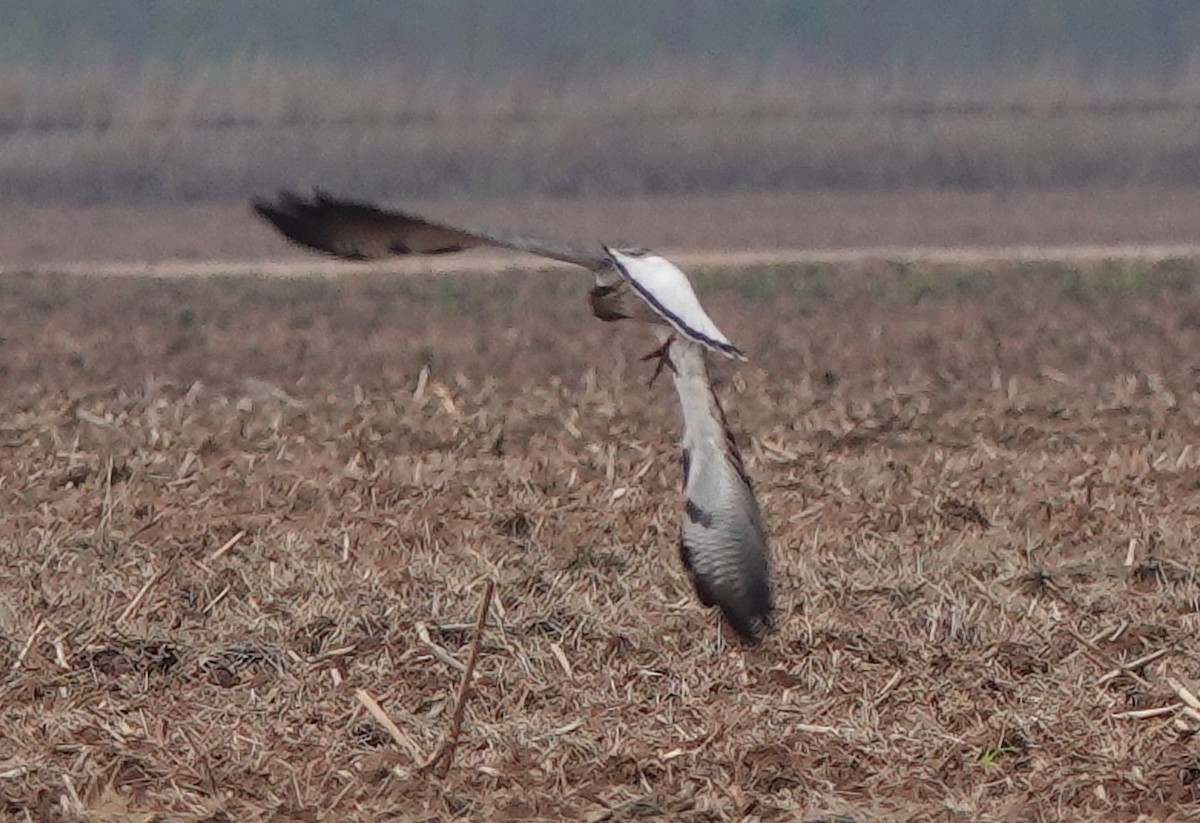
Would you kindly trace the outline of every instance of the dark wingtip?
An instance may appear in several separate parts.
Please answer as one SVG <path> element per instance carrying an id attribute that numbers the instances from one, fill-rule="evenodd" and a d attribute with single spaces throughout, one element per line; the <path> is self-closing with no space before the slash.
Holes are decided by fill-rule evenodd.
<path id="1" fill-rule="evenodd" d="M 254 196 L 249 201 L 252 208 L 257 213 L 261 214 L 272 209 L 274 205 L 264 197 L 258 196 Z"/>
<path id="2" fill-rule="evenodd" d="M 761 642 L 764 636 L 774 632 L 775 626 L 771 609 L 753 611 L 749 614 L 739 609 L 727 607 L 723 602 L 720 606 L 723 617 L 738 637 L 740 641 L 749 646 L 756 646 Z"/>
<path id="3" fill-rule="evenodd" d="M 251 199 L 250 204 L 253 211 L 261 218 L 272 224 L 277 229 L 282 231 L 281 222 L 287 220 L 287 214 L 276 204 L 264 198 L 256 197 Z"/>
<path id="4" fill-rule="evenodd" d="M 299 206 L 303 206 L 303 201 L 292 192 L 285 189 L 278 192 L 274 201 L 260 196 L 251 197 L 250 206 L 257 214 L 273 223 L 279 218 L 285 218 Z"/>
<path id="5" fill-rule="evenodd" d="M 289 190 L 280 190 L 274 202 L 260 197 L 252 198 L 250 202 L 252 208 L 257 215 L 268 223 L 287 240 L 297 245 L 316 251 L 340 257 L 348 257 L 334 250 L 309 223 L 308 214 L 314 207 L 313 203 L 306 201 Z"/>
<path id="6" fill-rule="evenodd" d="M 747 355 L 738 347 L 732 343 L 724 344 L 717 341 L 713 341 L 722 353 L 732 359 L 744 362 L 748 361 Z"/>

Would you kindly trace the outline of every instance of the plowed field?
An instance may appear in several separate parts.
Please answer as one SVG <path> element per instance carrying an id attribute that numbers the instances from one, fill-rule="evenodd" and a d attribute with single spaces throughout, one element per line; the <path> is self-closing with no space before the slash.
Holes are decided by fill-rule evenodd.
<path id="1" fill-rule="evenodd" d="M 15 819 L 44 820 L 909 820 L 1196 819 L 1200 812 L 1200 383 L 1200 292 L 1193 263 L 1089 265 L 806 263 L 699 271 L 695 281 L 712 316 L 752 360 L 714 366 L 774 540 L 779 630 L 756 649 L 740 648 L 696 601 L 675 553 L 680 501 L 673 392 L 636 359 L 654 344 L 645 329 L 590 319 L 584 278 L 559 272 L 273 279 L 249 276 L 166 279 L 30 274 L 0 278 L 0 806 Z M 444 777 L 419 769 L 445 736 L 486 581 L 497 584 L 455 757 Z M 365 695 L 378 702 L 395 731 L 366 709 Z"/>

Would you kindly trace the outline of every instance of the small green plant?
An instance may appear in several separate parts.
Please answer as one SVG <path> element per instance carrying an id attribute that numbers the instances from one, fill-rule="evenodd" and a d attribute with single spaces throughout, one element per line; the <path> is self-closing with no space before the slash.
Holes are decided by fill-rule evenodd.
<path id="1" fill-rule="evenodd" d="M 977 756 L 975 760 L 978 765 L 986 767 L 994 765 L 1004 756 L 1018 753 L 1019 749 L 1013 746 L 1008 745 L 986 746 Z"/>
<path id="2" fill-rule="evenodd" d="M 1118 296 L 1142 293 L 1151 285 L 1147 270 L 1141 265 L 1110 260 L 1106 262 L 1096 278 L 1096 289 L 1102 294 Z"/>
<path id="3" fill-rule="evenodd" d="M 918 270 L 908 267 L 901 275 L 902 291 L 914 302 L 919 302 L 925 299 L 941 299 L 959 296 L 972 296 L 986 292 L 995 285 L 996 275 L 992 270 L 980 268 L 949 272 L 941 272 L 934 270 Z"/>
<path id="4" fill-rule="evenodd" d="M 828 263 L 809 263 L 793 275 L 791 281 L 793 295 L 802 303 L 814 303 L 830 298 L 834 279 L 832 268 Z"/>
<path id="5" fill-rule="evenodd" d="M 777 298 L 779 289 L 779 279 L 776 267 L 772 266 L 753 266 L 746 269 L 732 281 L 740 295 L 749 302 L 755 305 L 765 305 L 771 303 Z"/>
<path id="6" fill-rule="evenodd" d="M 822 301 L 830 297 L 833 280 L 832 268 L 828 264 L 820 263 L 797 264 L 791 263 L 753 265 L 740 269 L 718 268 L 701 269 L 693 275 L 693 282 L 700 292 L 731 291 L 747 302 L 761 306 L 770 304 L 782 298 L 791 297 L 801 306 Z"/>
<path id="7" fill-rule="evenodd" d="M 288 321 L 288 327 L 292 330 L 304 330 L 313 328 L 315 322 L 312 313 L 308 311 L 293 309 Z"/>
<path id="8" fill-rule="evenodd" d="M 1093 291 L 1083 273 L 1077 270 L 1064 270 L 1051 275 L 1057 282 L 1057 287 L 1062 297 L 1080 303 L 1088 302 L 1092 298 Z"/>
<path id="9" fill-rule="evenodd" d="M 452 314 L 466 314 L 470 312 L 471 297 L 468 288 L 461 278 L 444 276 L 435 278 L 433 301 L 439 310 Z"/>

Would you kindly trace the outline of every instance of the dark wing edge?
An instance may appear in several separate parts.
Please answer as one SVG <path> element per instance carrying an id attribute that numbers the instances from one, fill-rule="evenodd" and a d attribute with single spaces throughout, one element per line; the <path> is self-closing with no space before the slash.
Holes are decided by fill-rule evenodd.
<path id="1" fill-rule="evenodd" d="M 317 189 L 309 200 L 284 189 L 271 201 L 256 197 L 250 202 L 253 210 L 292 243 L 314 250 L 349 260 L 376 260 L 391 256 L 447 254 L 478 247 L 502 248 L 536 255 L 596 270 L 607 265 L 607 256 L 600 250 L 588 250 L 528 235 L 476 230 L 445 225 L 405 212 L 384 209 L 371 203 L 335 198 Z"/>

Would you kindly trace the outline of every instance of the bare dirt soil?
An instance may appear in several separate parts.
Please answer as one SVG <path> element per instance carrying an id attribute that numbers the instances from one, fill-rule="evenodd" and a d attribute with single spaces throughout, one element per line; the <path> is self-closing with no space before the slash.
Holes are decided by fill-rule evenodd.
<path id="1" fill-rule="evenodd" d="M 34 274 L 0 277 L 0 806 L 22 820 L 839 820 L 1196 819 L 1200 812 L 1200 549 L 1199 291 L 1194 264 L 1168 260 L 1153 264 L 954 266 L 816 263 L 697 272 L 706 306 L 752 361 L 715 367 L 773 535 L 780 629 L 755 650 L 739 648 L 696 601 L 675 554 L 679 501 L 675 405 L 666 380 L 647 389 L 646 330 L 591 320 L 580 277 L 520 272 L 425 279 L 360 274 L 334 280 L 227 277 L 170 280 Z M 417 771 L 443 738 L 485 581 L 497 587 L 455 760 L 444 778 Z M 364 706 L 357 689 L 375 698 L 397 727 L 390 733 Z"/>

